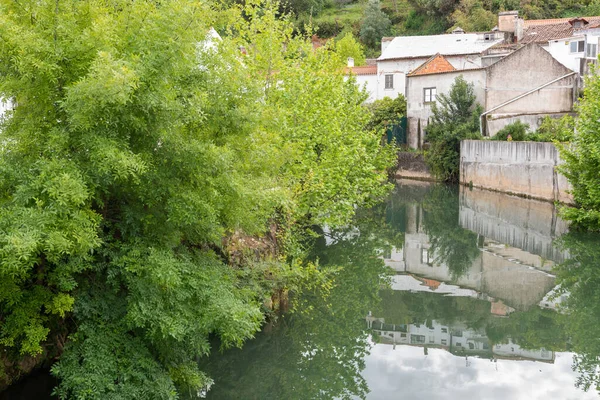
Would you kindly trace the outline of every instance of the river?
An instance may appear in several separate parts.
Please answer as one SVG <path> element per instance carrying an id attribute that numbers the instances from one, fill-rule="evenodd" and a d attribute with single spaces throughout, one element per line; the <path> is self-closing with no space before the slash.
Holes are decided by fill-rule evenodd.
<path id="1" fill-rule="evenodd" d="M 354 223 L 341 230 L 328 230 L 312 244 L 311 258 L 327 274 L 328 283 L 311 287 L 292 299 L 292 309 L 278 316 L 241 349 L 214 350 L 210 357 L 199 362 L 215 382 L 203 396 L 209 399 L 284 400 L 335 399 L 598 399 L 600 352 L 600 236 L 568 234 L 568 227 L 552 204 L 485 191 L 416 182 L 400 182 L 386 201 L 370 209 L 360 210 Z M 0 394 L 0 400 L 34 399 L 20 393 L 40 382 L 37 375 Z M 562 292 L 557 282 L 564 280 Z"/>

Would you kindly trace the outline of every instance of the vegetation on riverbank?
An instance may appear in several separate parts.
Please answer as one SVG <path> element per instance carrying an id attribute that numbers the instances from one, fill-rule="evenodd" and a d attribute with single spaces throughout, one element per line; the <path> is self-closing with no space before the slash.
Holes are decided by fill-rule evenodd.
<path id="1" fill-rule="evenodd" d="M 314 50 L 307 36 L 295 36 L 290 20 L 277 14 L 276 5 L 254 2 L 225 9 L 186 0 L 87 2 L 70 1 L 40 1 L 24 5 L 4 0 L 0 23 L 2 70 L 0 93 L 15 105 L 2 122 L 0 137 L 0 306 L 0 345 L 14 358 L 47 352 L 62 354 L 52 372 L 61 379 L 57 392 L 61 398 L 175 398 L 180 391 L 197 392 L 211 381 L 196 365 L 197 358 L 210 352 L 209 335 L 218 336 L 224 346 L 239 346 L 260 328 L 273 293 L 284 293 L 299 287 L 329 284 L 317 263 L 304 260 L 300 239 L 312 225 L 342 226 L 351 220 L 357 205 L 371 204 L 388 191 L 386 169 L 394 163 L 394 148 L 380 145 L 380 135 L 364 128 L 370 115 L 361 104 L 365 97 L 352 80 L 345 81 L 337 54 L 327 49 Z M 239 259 L 231 266 L 231 238 L 265 237 L 267 231 L 277 250 Z M 222 40 L 206 39 L 211 25 L 224 36 Z"/>

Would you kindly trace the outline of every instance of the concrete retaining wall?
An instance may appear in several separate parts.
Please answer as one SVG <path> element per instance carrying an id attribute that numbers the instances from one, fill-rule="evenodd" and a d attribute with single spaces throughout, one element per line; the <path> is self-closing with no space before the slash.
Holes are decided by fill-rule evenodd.
<path id="1" fill-rule="evenodd" d="M 557 172 L 555 167 L 561 162 L 556 148 L 552 143 L 530 142 L 510 142 L 466 140 L 461 142 L 460 183 L 467 185 L 471 183 L 475 187 L 498 191 L 548 201 L 558 201 L 573 204 L 573 197 L 566 192 L 571 189 L 566 178 Z"/>
<path id="2" fill-rule="evenodd" d="M 398 152 L 398 167 L 395 176 L 398 179 L 410 179 L 428 181 L 435 181 L 435 179 L 430 172 L 425 162 L 422 154 L 411 152 Z"/>

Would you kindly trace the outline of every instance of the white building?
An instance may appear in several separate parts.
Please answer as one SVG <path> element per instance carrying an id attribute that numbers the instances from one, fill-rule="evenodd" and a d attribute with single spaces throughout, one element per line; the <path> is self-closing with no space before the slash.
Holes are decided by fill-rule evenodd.
<path id="1" fill-rule="evenodd" d="M 482 57 L 486 56 L 489 48 L 504 41 L 504 34 L 500 32 L 476 33 L 465 34 L 463 30 L 456 30 L 453 34 L 421 36 L 404 36 L 392 38 L 383 38 L 382 43 L 382 54 L 377 60 L 377 100 L 386 97 L 395 98 L 400 94 L 406 95 L 406 78 L 407 74 L 417 68 L 434 55 L 441 54 L 456 70 L 474 69 L 482 67 Z"/>

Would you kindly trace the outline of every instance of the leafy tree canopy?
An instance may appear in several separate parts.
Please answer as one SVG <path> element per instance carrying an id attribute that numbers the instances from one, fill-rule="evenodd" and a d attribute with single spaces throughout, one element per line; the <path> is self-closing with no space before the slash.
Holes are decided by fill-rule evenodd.
<path id="1" fill-rule="evenodd" d="M 351 32 L 347 32 L 340 40 L 336 41 L 335 46 L 335 50 L 344 65 L 346 65 L 347 59 L 351 56 L 354 60 L 354 65 L 359 66 L 364 65 L 366 61 L 364 53 L 363 47 L 355 38 Z"/>
<path id="2" fill-rule="evenodd" d="M 559 169 L 567 177 L 572 186 L 572 194 L 576 203 L 576 208 L 563 208 L 563 216 L 574 223 L 577 227 L 596 231 L 600 230 L 600 138 L 598 134 L 600 127 L 600 76 L 597 72 L 586 78 L 584 97 L 578 106 L 579 116 L 576 122 L 576 133 L 570 145 L 560 146 L 560 153 L 564 163 Z"/>
<path id="3" fill-rule="evenodd" d="M 296 279 L 314 279 L 315 267 L 292 257 L 293 241 L 283 234 L 281 247 L 294 260 L 288 265 L 279 257 L 255 274 L 249 264 L 233 270 L 228 264 L 224 240 L 234 232 L 260 236 L 275 219 L 287 234 L 310 224 L 342 225 L 352 219 L 356 205 L 370 203 L 387 191 L 385 169 L 394 161 L 393 149 L 380 147 L 378 135 L 364 129 L 369 114 L 361 106 L 364 96 L 351 80 L 346 83 L 336 55 L 324 50 L 314 51 L 306 37 L 293 37 L 290 22 L 277 14 L 277 6 L 256 2 L 220 11 L 216 5 L 185 0 L 88 2 L 43 0 L 23 3 L 1 1 L 0 96 L 12 100 L 13 108 L 3 117 L 0 137 L 0 345 L 25 354 L 38 354 L 52 346 L 63 347 L 59 332 L 71 332 L 62 357 L 53 371 L 62 380 L 57 392 L 63 398 L 175 398 L 180 390 L 197 391 L 210 381 L 196 366 L 196 358 L 210 352 L 209 335 L 219 336 L 224 346 L 239 346 L 259 329 L 264 317 L 261 308 L 275 281 L 292 288 Z M 223 41 L 206 38 L 212 25 L 224 34 Z"/>
<path id="4" fill-rule="evenodd" d="M 366 7 L 360 30 L 360 39 L 368 48 L 375 49 L 380 44 L 382 37 L 388 35 L 390 30 L 391 22 L 384 12 L 382 12 L 379 0 L 369 0 L 367 7 Z"/>

